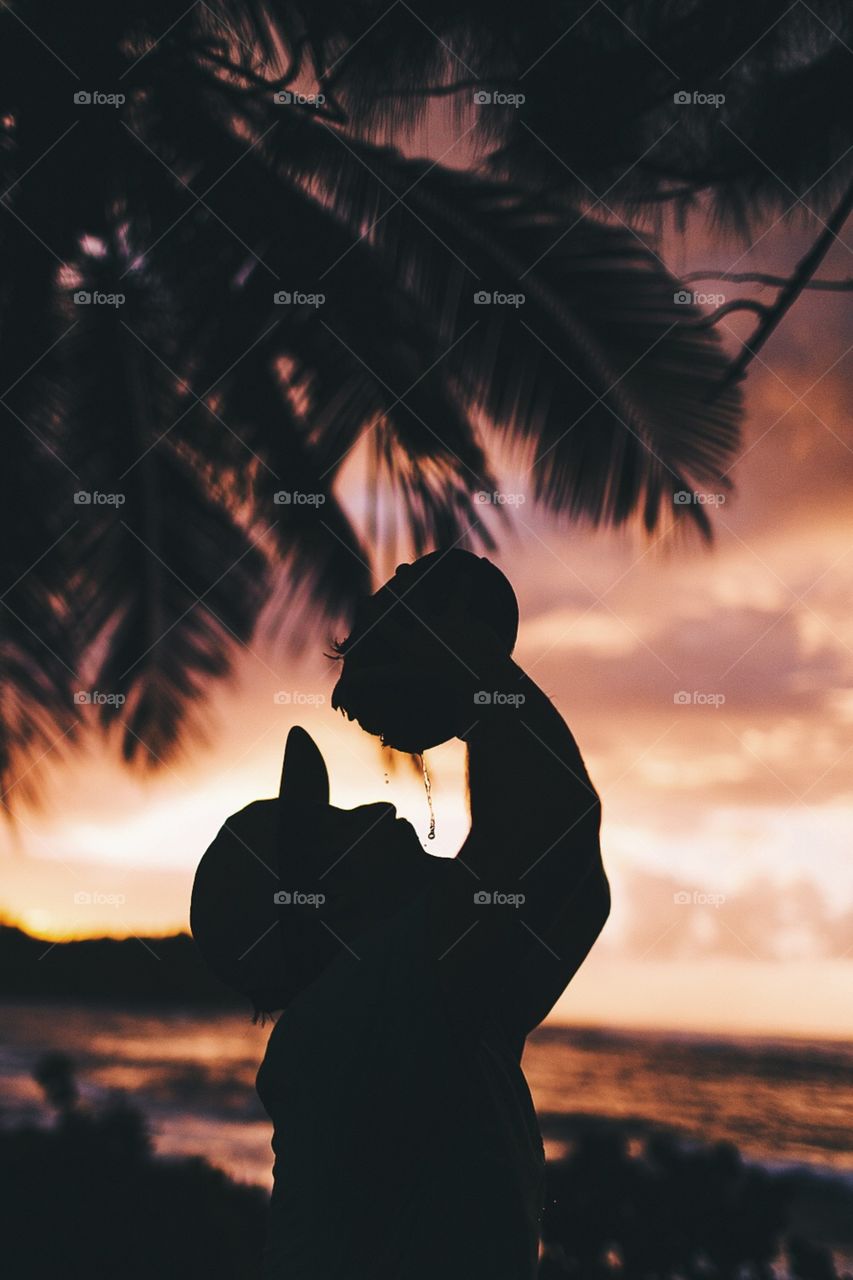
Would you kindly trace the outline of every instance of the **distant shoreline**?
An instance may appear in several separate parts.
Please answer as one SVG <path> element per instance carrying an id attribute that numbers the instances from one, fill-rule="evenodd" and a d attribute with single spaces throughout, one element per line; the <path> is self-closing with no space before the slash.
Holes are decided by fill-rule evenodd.
<path id="1" fill-rule="evenodd" d="M 246 1003 L 216 980 L 202 963 L 189 934 L 181 932 L 163 936 L 117 938 L 105 937 L 55 942 L 29 934 L 16 926 L 0 925 L 0 1002 L 8 1004 L 43 1004 L 72 1001 L 82 1005 L 157 1010 L 181 1007 L 239 1011 L 247 1008 Z M 655 1026 L 632 1027 L 614 1023 L 556 1020 L 545 1023 L 536 1033 L 540 1038 L 567 1029 L 591 1043 L 599 1036 L 609 1041 L 651 1039 L 694 1046 L 730 1045 L 741 1049 L 831 1051 L 850 1048 L 853 1037 L 811 1036 L 781 1033 L 726 1031 Z"/>
<path id="2" fill-rule="evenodd" d="M 161 1007 L 185 1004 L 226 1009 L 240 1008 L 240 1001 L 211 975 L 200 957 L 190 936 L 183 933 L 157 938 L 103 938 L 54 943 L 33 936 L 14 926 L 0 926 L 0 999 L 21 1002 L 69 1000 L 90 1004 L 116 1003 L 124 1005 Z"/>

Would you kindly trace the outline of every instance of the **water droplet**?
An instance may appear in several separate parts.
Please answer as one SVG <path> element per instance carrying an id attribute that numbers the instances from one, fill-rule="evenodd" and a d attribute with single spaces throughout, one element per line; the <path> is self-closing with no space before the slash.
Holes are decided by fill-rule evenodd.
<path id="1" fill-rule="evenodd" d="M 425 758 L 422 754 L 421 761 L 426 795 L 429 813 L 429 823 L 428 840 L 435 840 L 435 833 L 436 823 L 432 795 L 432 787 L 431 780 Z"/>

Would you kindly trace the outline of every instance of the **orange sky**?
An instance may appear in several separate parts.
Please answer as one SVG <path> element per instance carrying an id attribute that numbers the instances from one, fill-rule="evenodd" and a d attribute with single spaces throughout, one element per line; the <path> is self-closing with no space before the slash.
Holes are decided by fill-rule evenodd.
<path id="1" fill-rule="evenodd" d="M 744 446 L 731 474 L 737 490 L 715 513 L 716 545 L 590 532 L 553 521 L 528 501 L 514 508 L 514 526 L 496 559 L 515 584 L 523 614 L 517 656 L 571 723 L 605 803 L 603 848 L 614 891 L 614 913 L 603 940 L 557 1011 L 560 1016 L 590 1022 L 853 1036 L 853 860 L 849 855 L 853 792 L 853 507 L 853 448 L 848 389 L 852 362 L 848 296 L 812 294 L 803 298 L 751 369 Z M 50 772 L 43 811 L 20 810 L 18 831 L 2 833 L 3 886 L 0 904 L 7 917 L 46 937 L 160 932 L 186 926 L 191 874 L 206 844 L 231 811 L 275 789 L 286 730 L 298 721 L 314 732 L 331 766 L 334 803 L 348 805 L 389 797 L 425 836 L 428 816 L 421 782 L 404 766 L 385 780 L 383 763 L 372 742 L 327 705 L 335 669 L 322 655 L 330 637 L 320 625 L 297 663 L 272 628 L 240 655 L 234 686 L 211 692 L 211 743 L 143 782 L 120 771 L 99 749 Z M 707 249 L 699 236 L 667 240 L 665 255 L 677 270 L 737 263 L 737 270 L 776 269 L 795 260 L 806 241 L 803 232 L 779 226 L 752 248 L 732 242 Z M 452 853 L 466 834 L 461 747 L 432 752 L 439 853 Z M 837 244 L 824 266 L 825 276 L 851 275 L 850 247 Z M 356 459 L 344 483 L 345 497 L 356 513 L 363 498 Z M 501 484 L 506 491 L 525 493 L 526 478 L 508 462 Z"/>

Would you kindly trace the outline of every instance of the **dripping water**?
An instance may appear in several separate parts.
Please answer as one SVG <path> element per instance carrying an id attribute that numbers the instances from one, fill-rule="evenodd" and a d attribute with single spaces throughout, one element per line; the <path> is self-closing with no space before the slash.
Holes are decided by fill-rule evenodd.
<path id="1" fill-rule="evenodd" d="M 432 783 L 425 758 L 422 754 L 420 757 L 423 773 L 424 784 L 429 814 L 429 821 L 428 840 L 434 840 L 436 824 L 432 794 Z"/>

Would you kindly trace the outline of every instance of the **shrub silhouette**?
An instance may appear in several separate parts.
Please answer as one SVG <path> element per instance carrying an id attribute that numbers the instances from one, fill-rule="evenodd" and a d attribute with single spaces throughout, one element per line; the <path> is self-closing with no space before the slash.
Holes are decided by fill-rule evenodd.
<path id="1" fill-rule="evenodd" d="M 0 1165 L 6 1191 L 0 1202 L 0 1219 L 6 1275 L 21 1277 L 63 1276 L 71 1280 L 97 1280 L 120 1276 L 130 1280 L 191 1280 L 254 1280 L 259 1277 L 266 1222 L 266 1195 L 261 1189 L 238 1185 L 200 1158 L 162 1159 L 154 1157 L 143 1115 L 122 1098 L 96 1112 L 79 1106 L 70 1059 L 53 1053 L 40 1060 L 33 1073 L 58 1113 L 52 1128 L 25 1127 L 0 1133 Z"/>
<path id="2" fill-rule="evenodd" d="M 666 1133 L 655 1133 L 638 1144 L 630 1143 L 624 1130 L 597 1125 L 592 1121 L 578 1132 L 569 1156 L 548 1166 L 548 1195 L 543 1227 L 544 1252 L 539 1280 L 589 1280 L 617 1276 L 630 1280 L 701 1277 L 705 1280 L 773 1280 L 774 1264 L 799 1280 L 837 1280 L 832 1254 L 822 1246 L 786 1236 L 795 1182 L 744 1163 L 736 1147 L 729 1143 L 687 1147 Z"/>
<path id="3" fill-rule="evenodd" d="M 263 1190 L 235 1183 L 201 1158 L 157 1158 L 142 1114 L 121 1095 L 99 1110 L 81 1105 L 72 1060 L 60 1052 L 40 1058 L 33 1072 L 56 1116 L 52 1126 L 0 1130 L 0 1230 L 7 1275 L 35 1280 L 58 1276 L 71 1280 L 260 1280 L 268 1198 Z M 576 1116 L 562 1128 L 572 1141 L 568 1156 L 549 1163 L 540 1280 L 736 1280 L 770 1280 L 783 1273 L 797 1280 L 840 1280 L 828 1248 L 787 1233 L 793 1183 L 745 1163 L 733 1144 L 683 1146 L 667 1133 L 631 1139 L 624 1125 Z"/>

